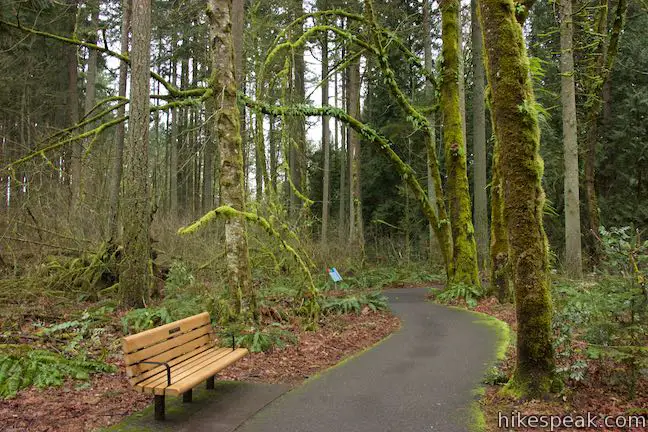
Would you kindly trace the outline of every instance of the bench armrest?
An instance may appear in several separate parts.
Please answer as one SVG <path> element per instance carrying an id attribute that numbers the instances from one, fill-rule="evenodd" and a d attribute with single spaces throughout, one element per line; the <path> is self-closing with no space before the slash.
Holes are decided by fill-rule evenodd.
<path id="1" fill-rule="evenodd" d="M 169 365 L 165 362 L 145 361 L 141 361 L 137 363 L 139 364 L 143 363 L 146 364 L 150 364 L 163 365 L 166 367 L 167 379 L 167 385 L 170 386 L 171 384 L 171 370 Z"/>
<path id="2" fill-rule="evenodd" d="M 226 332 L 231 336 L 232 342 L 232 350 L 234 351 L 236 348 L 236 341 L 235 336 L 233 331 L 229 331 L 231 332 Z M 217 328 L 225 330 L 224 329 L 224 327 L 220 326 L 214 326 Z"/>

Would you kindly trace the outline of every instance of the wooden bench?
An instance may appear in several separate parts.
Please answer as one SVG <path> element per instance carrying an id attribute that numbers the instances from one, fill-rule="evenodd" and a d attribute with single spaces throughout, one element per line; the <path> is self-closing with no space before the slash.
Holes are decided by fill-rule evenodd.
<path id="1" fill-rule="evenodd" d="M 209 316 L 207 312 L 123 338 L 124 360 L 129 381 L 138 391 L 155 395 L 155 420 L 163 420 L 165 413 L 165 395 L 176 396 L 183 394 L 183 402 L 192 402 L 192 388 L 205 380 L 207 389 L 214 389 L 214 377 L 216 373 L 248 354 L 248 349 L 235 347 L 235 340 L 232 335 L 232 347 L 220 348 L 215 345 L 215 339 Z"/>

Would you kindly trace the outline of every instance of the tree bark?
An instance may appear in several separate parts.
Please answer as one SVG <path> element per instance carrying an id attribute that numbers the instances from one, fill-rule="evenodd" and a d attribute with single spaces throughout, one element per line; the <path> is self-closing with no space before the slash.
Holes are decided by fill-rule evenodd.
<path id="1" fill-rule="evenodd" d="M 459 45 L 459 0 L 440 0 L 442 17 L 443 65 L 441 88 L 441 104 L 443 111 L 444 132 L 443 136 L 447 178 L 447 196 L 449 203 L 449 211 L 453 242 L 453 272 L 451 282 L 480 286 L 478 271 L 476 246 L 472 221 L 470 197 L 468 184 L 466 151 L 460 106 L 459 67 L 461 51 Z"/>
<path id="2" fill-rule="evenodd" d="M 588 220 L 589 224 L 590 254 L 594 264 L 598 263 L 602 254 L 598 239 L 598 235 L 600 224 L 600 216 L 596 186 L 596 161 L 597 145 L 599 141 L 599 129 L 598 124 L 602 107 L 603 90 L 616 60 L 619 42 L 623 28 L 628 5 L 628 0 L 618 0 L 612 28 L 609 33 L 609 39 L 605 41 L 600 41 L 596 50 L 594 72 L 598 79 L 591 79 L 592 86 L 587 89 L 588 100 L 585 105 L 590 107 L 587 117 L 587 131 L 585 139 L 584 176 Z M 598 20 L 597 31 L 599 35 L 607 34 L 607 1 L 602 0 L 604 4 L 600 6 Z"/>
<path id="3" fill-rule="evenodd" d="M 364 240 L 362 210 L 361 200 L 360 159 L 360 137 L 355 130 L 350 130 L 349 139 L 349 168 L 350 192 L 349 209 L 350 239 L 352 244 L 358 247 L 362 250 L 364 247 Z M 360 120 L 360 60 L 359 58 L 349 65 L 348 110 L 350 116 Z"/>
<path id="4" fill-rule="evenodd" d="M 348 129 L 345 124 L 341 124 L 341 129 L 340 167 L 339 206 L 339 210 L 338 233 L 340 242 L 346 241 L 347 237 L 346 222 L 347 214 L 346 210 L 347 184 L 346 176 L 348 163 L 348 156 L 350 153 L 348 150 Z M 342 74 L 342 83 L 341 106 L 346 108 L 346 104 L 347 82 L 348 84 L 346 69 Z M 341 57 L 344 58 L 344 50 Z"/>
<path id="5" fill-rule="evenodd" d="M 473 122 L 473 142 L 474 164 L 473 180 L 474 208 L 474 222 L 479 264 L 481 269 L 486 270 L 489 254 L 489 239 L 487 185 L 487 167 L 486 134 L 485 101 L 484 67 L 482 53 L 483 42 L 477 12 L 477 0 L 471 0 L 471 30 L 473 61 L 473 96 L 472 100 Z"/>
<path id="6" fill-rule="evenodd" d="M 491 109 L 494 129 L 500 150 L 497 161 L 502 187 L 504 216 L 509 236 L 510 265 L 515 289 L 516 311 L 518 326 L 516 370 L 506 389 L 516 396 L 537 397 L 553 391 L 555 370 L 551 326 L 551 306 L 547 241 L 543 226 L 544 192 L 542 188 L 543 163 L 539 154 L 540 136 L 537 113 L 522 28 L 516 19 L 514 0 L 480 0 L 480 20 L 485 44 L 487 64 L 487 75 L 492 97 Z"/>
<path id="7" fill-rule="evenodd" d="M 172 120 L 171 127 L 171 139 L 169 149 L 170 156 L 169 161 L 170 165 L 169 170 L 170 182 L 169 186 L 170 200 L 170 214 L 177 217 L 179 213 L 178 200 L 178 150 L 180 146 L 179 136 L 180 118 L 180 109 L 174 106 L 171 110 L 171 116 Z M 175 85 L 177 74 L 177 61 L 172 57 L 171 76 L 170 82 Z M 174 33 L 172 40 L 171 47 L 172 52 L 177 50 L 177 38 Z"/>
<path id="8" fill-rule="evenodd" d="M 432 74 L 433 70 L 432 44 L 431 33 L 430 0 L 422 0 L 422 22 L 425 69 Z M 427 184 L 428 198 L 438 216 L 438 211 L 436 208 L 436 192 L 434 182 L 434 178 L 431 160 L 435 159 L 436 155 L 430 154 L 436 145 L 426 147 L 427 159 Z M 439 248 L 435 232 L 437 228 L 430 223 L 429 226 L 429 239 L 430 257 L 435 256 L 434 251 Z M 426 82 L 426 96 L 430 105 L 434 105 L 435 94 L 435 89 L 431 83 Z M 433 134 L 431 140 L 436 142 L 435 113 L 431 110 L 428 118 Z"/>
<path id="9" fill-rule="evenodd" d="M 150 197 L 148 179 L 149 117 L 149 95 L 151 24 L 151 0 L 133 0 L 132 19 L 132 34 L 133 40 L 131 60 L 130 108 L 129 113 L 129 140 L 125 149 L 124 190 L 123 209 L 128 216 L 124 221 L 124 249 L 119 281 L 122 304 L 127 307 L 140 307 L 145 305 L 149 296 L 150 276 L 150 240 L 149 233 L 150 217 Z"/>
<path id="10" fill-rule="evenodd" d="M 232 0 L 209 0 L 207 10 L 210 26 L 212 66 L 211 87 L 217 111 L 212 114 L 216 116 L 216 133 L 218 137 L 220 156 L 220 172 L 221 204 L 229 206 L 239 211 L 245 211 L 244 177 L 243 168 L 243 154 L 240 124 L 241 115 L 237 102 L 237 82 L 235 78 L 234 55 L 231 18 Z M 226 219 L 225 228 L 226 256 L 229 288 L 232 298 L 237 298 L 237 312 L 241 313 L 245 307 L 238 293 L 242 293 L 256 319 L 256 297 L 251 281 L 245 219 L 238 216 Z"/>
<path id="11" fill-rule="evenodd" d="M 582 278 L 581 238 L 580 217 L 579 177 L 576 106 L 575 93 L 573 49 L 573 27 L 572 0 L 560 0 L 560 29 L 561 53 L 560 58 L 562 117 L 564 156 L 564 192 L 565 214 L 565 269 L 568 276 L 575 278 Z"/>
<path id="12" fill-rule="evenodd" d="M 115 152 L 112 160 L 110 189 L 109 194 L 109 227 L 108 231 L 110 240 L 116 243 L 119 236 L 119 200 L 121 185 L 123 165 L 123 158 L 125 139 L 125 130 L 123 122 L 116 125 L 115 140 Z M 129 35 L 131 16 L 131 0 L 122 0 L 122 17 L 120 45 L 122 55 L 128 55 L 129 51 Z M 128 72 L 128 65 L 122 61 L 119 68 L 119 74 L 118 91 L 120 96 L 125 97 L 126 95 Z M 117 116 L 122 118 L 125 114 L 125 106 L 118 107 Z"/>
<path id="13" fill-rule="evenodd" d="M 323 183 L 322 214 L 321 243 L 326 246 L 328 238 L 329 210 L 330 163 L 330 131 L 329 126 L 330 120 L 328 116 L 322 117 L 322 142 L 323 164 Z M 328 35 L 326 32 L 322 38 L 322 67 L 321 71 L 322 77 L 322 106 L 329 106 L 329 81 L 327 77 L 328 73 Z"/>
<path id="14" fill-rule="evenodd" d="M 305 195 L 306 184 L 305 177 L 305 143 L 306 139 L 305 130 L 305 117 L 296 116 L 289 119 L 290 153 L 290 175 L 294 188 L 290 187 L 290 192 L 291 204 L 290 208 L 292 217 L 296 217 L 301 207 L 301 201 L 299 194 Z M 301 104 L 305 102 L 305 72 L 304 47 L 302 46 L 294 50 L 294 63 L 292 67 L 291 94 L 290 97 L 293 104 Z M 291 18 L 295 19 L 303 14 L 303 0 L 292 0 Z M 303 33 L 303 25 L 300 24 L 295 27 L 295 31 L 290 40 L 297 40 Z"/>
<path id="15" fill-rule="evenodd" d="M 77 45 L 69 45 L 66 49 L 67 54 L 68 72 L 68 87 L 67 91 L 68 99 L 68 116 L 70 125 L 76 124 L 79 120 L 78 74 L 78 68 Z M 71 143 L 70 170 L 69 182 L 71 190 L 71 208 L 76 209 L 80 203 L 81 195 L 81 143 L 77 142 Z M 78 0 L 72 0 L 73 6 L 72 12 L 73 33 L 76 33 L 76 13 L 78 6 Z"/>

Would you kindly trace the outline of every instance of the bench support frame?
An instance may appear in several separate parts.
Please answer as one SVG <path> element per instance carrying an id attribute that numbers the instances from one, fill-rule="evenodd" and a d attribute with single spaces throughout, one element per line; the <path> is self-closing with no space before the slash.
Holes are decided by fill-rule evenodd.
<path id="1" fill-rule="evenodd" d="M 190 389 L 184 393 L 183 394 L 183 403 L 191 403 L 192 401 L 192 389 Z"/>
<path id="2" fill-rule="evenodd" d="M 163 395 L 155 395 L 155 420 L 161 421 L 165 419 L 165 396 Z"/>
<path id="3" fill-rule="evenodd" d="M 206 381 L 206 389 L 209 390 L 214 390 L 215 386 L 215 376 L 211 376 L 213 377 L 209 377 Z"/>

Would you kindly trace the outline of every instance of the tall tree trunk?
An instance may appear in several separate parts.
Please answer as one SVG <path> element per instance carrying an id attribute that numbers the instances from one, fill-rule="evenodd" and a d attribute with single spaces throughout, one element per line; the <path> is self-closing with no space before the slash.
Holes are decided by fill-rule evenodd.
<path id="1" fill-rule="evenodd" d="M 110 240 L 116 243 L 119 236 L 119 199 L 121 187 L 125 138 L 125 130 L 123 122 L 116 125 L 115 140 L 115 148 L 111 166 L 111 175 L 109 197 L 109 214 L 108 231 Z M 129 49 L 129 33 L 131 17 L 131 0 L 122 0 L 122 18 L 120 44 L 121 54 L 128 55 Z M 119 74 L 118 91 L 120 96 L 125 97 L 126 95 L 128 72 L 128 65 L 122 61 L 119 68 Z M 116 113 L 119 118 L 125 116 L 125 106 L 121 106 Z"/>
<path id="2" fill-rule="evenodd" d="M 277 194 L 277 181 L 278 159 L 277 151 L 278 149 L 275 133 L 275 124 L 276 120 L 275 116 L 270 115 L 269 118 L 269 133 L 268 131 L 269 139 L 270 165 L 270 171 L 269 175 L 270 181 L 270 186 L 272 190 L 275 195 Z"/>
<path id="3" fill-rule="evenodd" d="M 89 49 L 88 55 L 86 79 L 86 89 L 84 109 L 86 117 L 90 113 L 96 102 L 96 86 L 98 63 L 98 51 Z M 88 42 L 95 44 L 97 41 L 97 29 L 99 21 L 99 1 L 90 1 L 86 4 L 91 8 L 90 19 L 90 28 L 88 31 Z M 93 126 L 90 124 L 86 126 L 86 130 L 91 130 Z"/>
<path id="4" fill-rule="evenodd" d="M 482 53 L 483 42 L 477 12 L 477 0 L 471 0 L 471 28 L 473 63 L 473 96 L 472 100 L 473 122 L 473 137 L 474 171 L 473 175 L 474 187 L 474 222 L 479 264 L 482 269 L 486 269 L 489 255 L 489 239 L 487 185 L 487 166 L 486 133 L 484 67 Z"/>
<path id="5" fill-rule="evenodd" d="M 323 183 L 322 214 L 321 243 L 325 246 L 327 242 L 329 218 L 329 197 L 330 175 L 330 131 L 329 126 L 330 120 L 328 116 L 323 116 L 322 121 L 322 142 L 323 164 Z M 322 67 L 321 71 L 322 75 L 322 106 L 329 106 L 329 81 L 327 77 L 329 72 L 328 57 L 328 35 L 326 31 L 322 38 Z"/>
<path id="6" fill-rule="evenodd" d="M 516 311 L 518 326 L 516 369 L 507 389 L 516 396 L 535 397 L 548 393 L 553 389 L 555 371 L 551 327 L 551 306 L 547 239 L 543 227 L 544 192 L 542 188 L 543 163 L 539 154 L 540 138 L 537 113 L 522 28 L 516 20 L 514 0 L 480 0 L 480 20 L 485 44 L 487 64 L 487 75 L 492 97 L 491 109 L 495 134 L 500 150 L 497 162 L 502 181 L 504 217 L 509 235 L 510 265 L 515 289 Z"/>
<path id="7" fill-rule="evenodd" d="M 341 137 L 340 160 L 340 165 L 339 210 L 338 233 L 340 242 L 347 238 L 346 223 L 346 209 L 347 185 L 346 175 L 347 171 L 347 163 L 349 152 L 348 150 L 347 129 L 345 124 L 341 124 Z M 342 75 L 342 85 L 341 106 L 346 107 L 347 80 L 345 71 Z M 342 57 L 344 59 L 344 51 Z"/>
<path id="8" fill-rule="evenodd" d="M 353 245 L 361 248 L 361 251 L 364 247 L 364 240 L 361 199 L 360 160 L 360 135 L 354 130 L 350 130 L 349 137 L 349 168 L 350 194 L 349 207 L 350 240 Z M 349 65 L 348 108 L 349 115 L 360 120 L 360 59 L 358 58 Z"/>
<path id="9" fill-rule="evenodd" d="M 463 16 L 461 12 L 461 1 L 459 1 L 458 22 L 458 29 L 457 33 L 458 39 L 457 45 L 458 47 L 458 70 L 457 79 L 459 91 L 459 101 L 462 125 L 462 131 L 464 139 L 464 146 L 467 146 L 467 131 L 466 108 L 465 104 L 466 100 L 465 79 L 465 62 L 463 50 Z"/>
<path id="10" fill-rule="evenodd" d="M 590 107 L 587 116 L 587 131 L 585 139 L 584 175 L 587 211 L 589 224 L 590 252 L 594 265 L 600 260 L 601 250 L 598 239 L 598 235 L 600 224 L 600 216 L 596 186 L 596 151 L 599 140 L 599 129 L 598 124 L 602 106 L 603 91 L 617 57 L 619 41 L 623 30 L 628 4 L 628 0 L 616 0 L 617 5 L 612 28 L 609 33 L 608 40 L 601 40 L 598 44 L 593 61 L 595 62 L 592 73 L 596 78 L 589 81 L 594 84 L 588 88 L 586 106 Z M 607 0 L 601 0 L 602 3 L 599 8 L 597 31 L 599 35 L 607 34 Z"/>
<path id="11" fill-rule="evenodd" d="M 203 183 L 202 208 L 203 214 L 210 210 L 214 205 L 214 161 L 218 146 L 216 133 L 215 120 L 212 116 L 208 116 L 206 128 L 206 141 L 204 149 Z M 207 113 L 216 112 L 215 101 L 211 97 L 206 103 L 206 109 Z"/>
<path id="12" fill-rule="evenodd" d="M 582 277 L 581 238 L 580 217 L 579 176 L 576 105 L 575 94 L 573 48 L 573 27 L 572 0 L 560 0 L 560 30 L 561 52 L 560 56 L 562 119 L 564 154 L 564 191 L 565 213 L 565 270 L 570 277 L 578 278 Z"/>
<path id="13" fill-rule="evenodd" d="M 232 0 L 231 15 L 231 31 L 234 54 L 234 74 L 238 88 L 241 92 L 246 93 L 246 71 L 245 52 L 244 37 L 245 15 L 245 0 Z M 249 172 L 248 167 L 249 152 L 246 108 L 243 106 L 240 110 L 240 118 L 239 122 L 240 126 L 243 154 L 244 186 L 244 193 L 248 194 L 248 176 Z M 250 124 L 251 129 L 254 124 Z"/>
<path id="14" fill-rule="evenodd" d="M 171 138 L 169 148 L 170 155 L 169 160 L 170 164 L 169 171 L 170 180 L 169 184 L 170 202 L 170 214 L 173 216 L 178 216 L 179 212 L 178 197 L 179 193 L 178 188 L 178 152 L 180 145 L 179 135 L 180 119 L 180 109 L 174 106 L 171 110 Z M 175 85 L 177 74 L 177 61 L 172 58 L 171 75 L 170 82 Z M 177 40 L 174 34 L 172 37 L 172 51 L 177 51 Z"/>
<path id="15" fill-rule="evenodd" d="M 305 143 L 306 139 L 305 132 L 305 118 L 301 116 L 292 116 L 288 121 L 290 125 L 290 177 L 294 186 L 294 191 L 291 187 L 291 214 L 296 217 L 301 207 L 301 199 L 299 195 L 305 195 L 306 184 L 305 175 Z M 304 49 L 303 45 L 295 49 L 294 56 L 293 72 L 291 86 L 291 102 L 297 104 L 305 103 L 305 72 Z M 292 9 L 291 11 L 292 19 L 295 19 L 303 14 L 303 0 L 292 0 Z M 303 24 L 295 25 L 295 31 L 291 39 L 296 41 L 303 33 Z"/>
<path id="16" fill-rule="evenodd" d="M 229 206 L 240 211 L 245 211 L 244 177 L 243 168 L 243 154 L 240 124 L 241 115 L 237 103 L 237 83 L 235 77 L 234 53 L 231 29 L 232 0 L 209 0 L 207 10 L 210 26 L 212 66 L 211 87 L 217 111 L 211 114 L 216 115 L 216 132 L 218 139 L 221 162 L 220 169 L 221 204 Z M 225 231 L 226 255 L 229 288 L 232 298 L 239 298 L 237 305 L 239 314 L 244 308 L 238 294 L 242 292 L 252 312 L 256 315 L 256 297 L 251 281 L 247 239 L 246 224 L 242 217 L 237 216 L 225 220 Z"/>
<path id="17" fill-rule="evenodd" d="M 431 34 L 430 0 L 422 0 L 422 22 L 425 68 L 431 75 L 433 72 L 432 42 Z M 438 217 L 438 210 L 436 204 L 436 191 L 434 181 L 433 169 L 431 162 L 437 155 L 430 154 L 436 146 L 436 145 L 426 147 L 427 157 L 427 184 L 428 198 Z M 429 227 L 429 239 L 430 257 L 435 256 L 434 252 L 440 248 L 436 239 L 436 228 L 430 222 Z M 427 101 L 430 106 L 434 106 L 435 90 L 431 83 L 426 82 L 426 93 Z M 428 120 L 431 126 L 432 135 L 431 140 L 436 142 L 435 127 L 435 113 L 431 110 L 428 116 Z"/>
<path id="18" fill-rule="evenodd" d="M 440 0 L 442 17 L 443 65 L 441 88 L 441 104 L 443 111 L 444 132 L 443 136 L 447 177 L 447 195 L 449 203 L 449 211 L 453 242 L 453 267 L 452 283 L 464 283 L 469 285 L 480 286 L 478 271 L 476 246 L 473 227 L 467 173 L 466 147 L 463 132 L 459 86 L 459 67 L 461 51 L 458 44 L 459 21 L 459 0 Z"/>
<path id="19" fill-rule="evenodd" d="M 191 109 L 190 107 L 182 107 L 177 110 L 179 119 L 178 126 L 179 130 L 178 134 L 179 138 L 178 149 L 178 210 L 181 215 L 191 215 L 190 200 L 190 192 L 189 185 L 191 152 L 190 149 L 190 125 L 189 116 Z M 188 88 L 189 84 L 189 62 L 188 53 L 185 53 L 180 62 L 180 84 L 181 88 Z M 186 48 L 189 42 L 188 36 L 182 40 L 182 45 Z"/>
<path id="20" fill-rule="evenodd" d="M 78 68 L 77 45 L 69 45 L 66 49 L 67 54 L 68 74 L 68 87 L 67 91 L 68 99 L 68 115 L 70 126 L 76 124 L 79 120 L 78 75 Z M 76 209 L 80 203 L 81 195 L 81 143 L 74 141 L 71 145 L 70 175 L 71 199 L 71 208 Z M 76 13 L 78 6 L 78 0 L 72 0 L 73 7 L 71 15 L 73 18 L 73 31 L 76 35 Z"/>
<path id="21" fill-rule="evenodd" d="M 129 123 L 129 140 L 125 150 L 124 191 L 123 208 L 128 217 L 124 219 L 124 248 L 119 281 L 122 304 L 127 307 L 140 307 L 146 304 L 149 295 L 150 275 L 150 239 L 149 234 L 150 216 L 150 197 L 148 181 L 149 115 L 149 95 L 151 24 L 151 0 L 133 0 L 132 19 L 132 31 L 133 43 L 132 48 Z"/>

